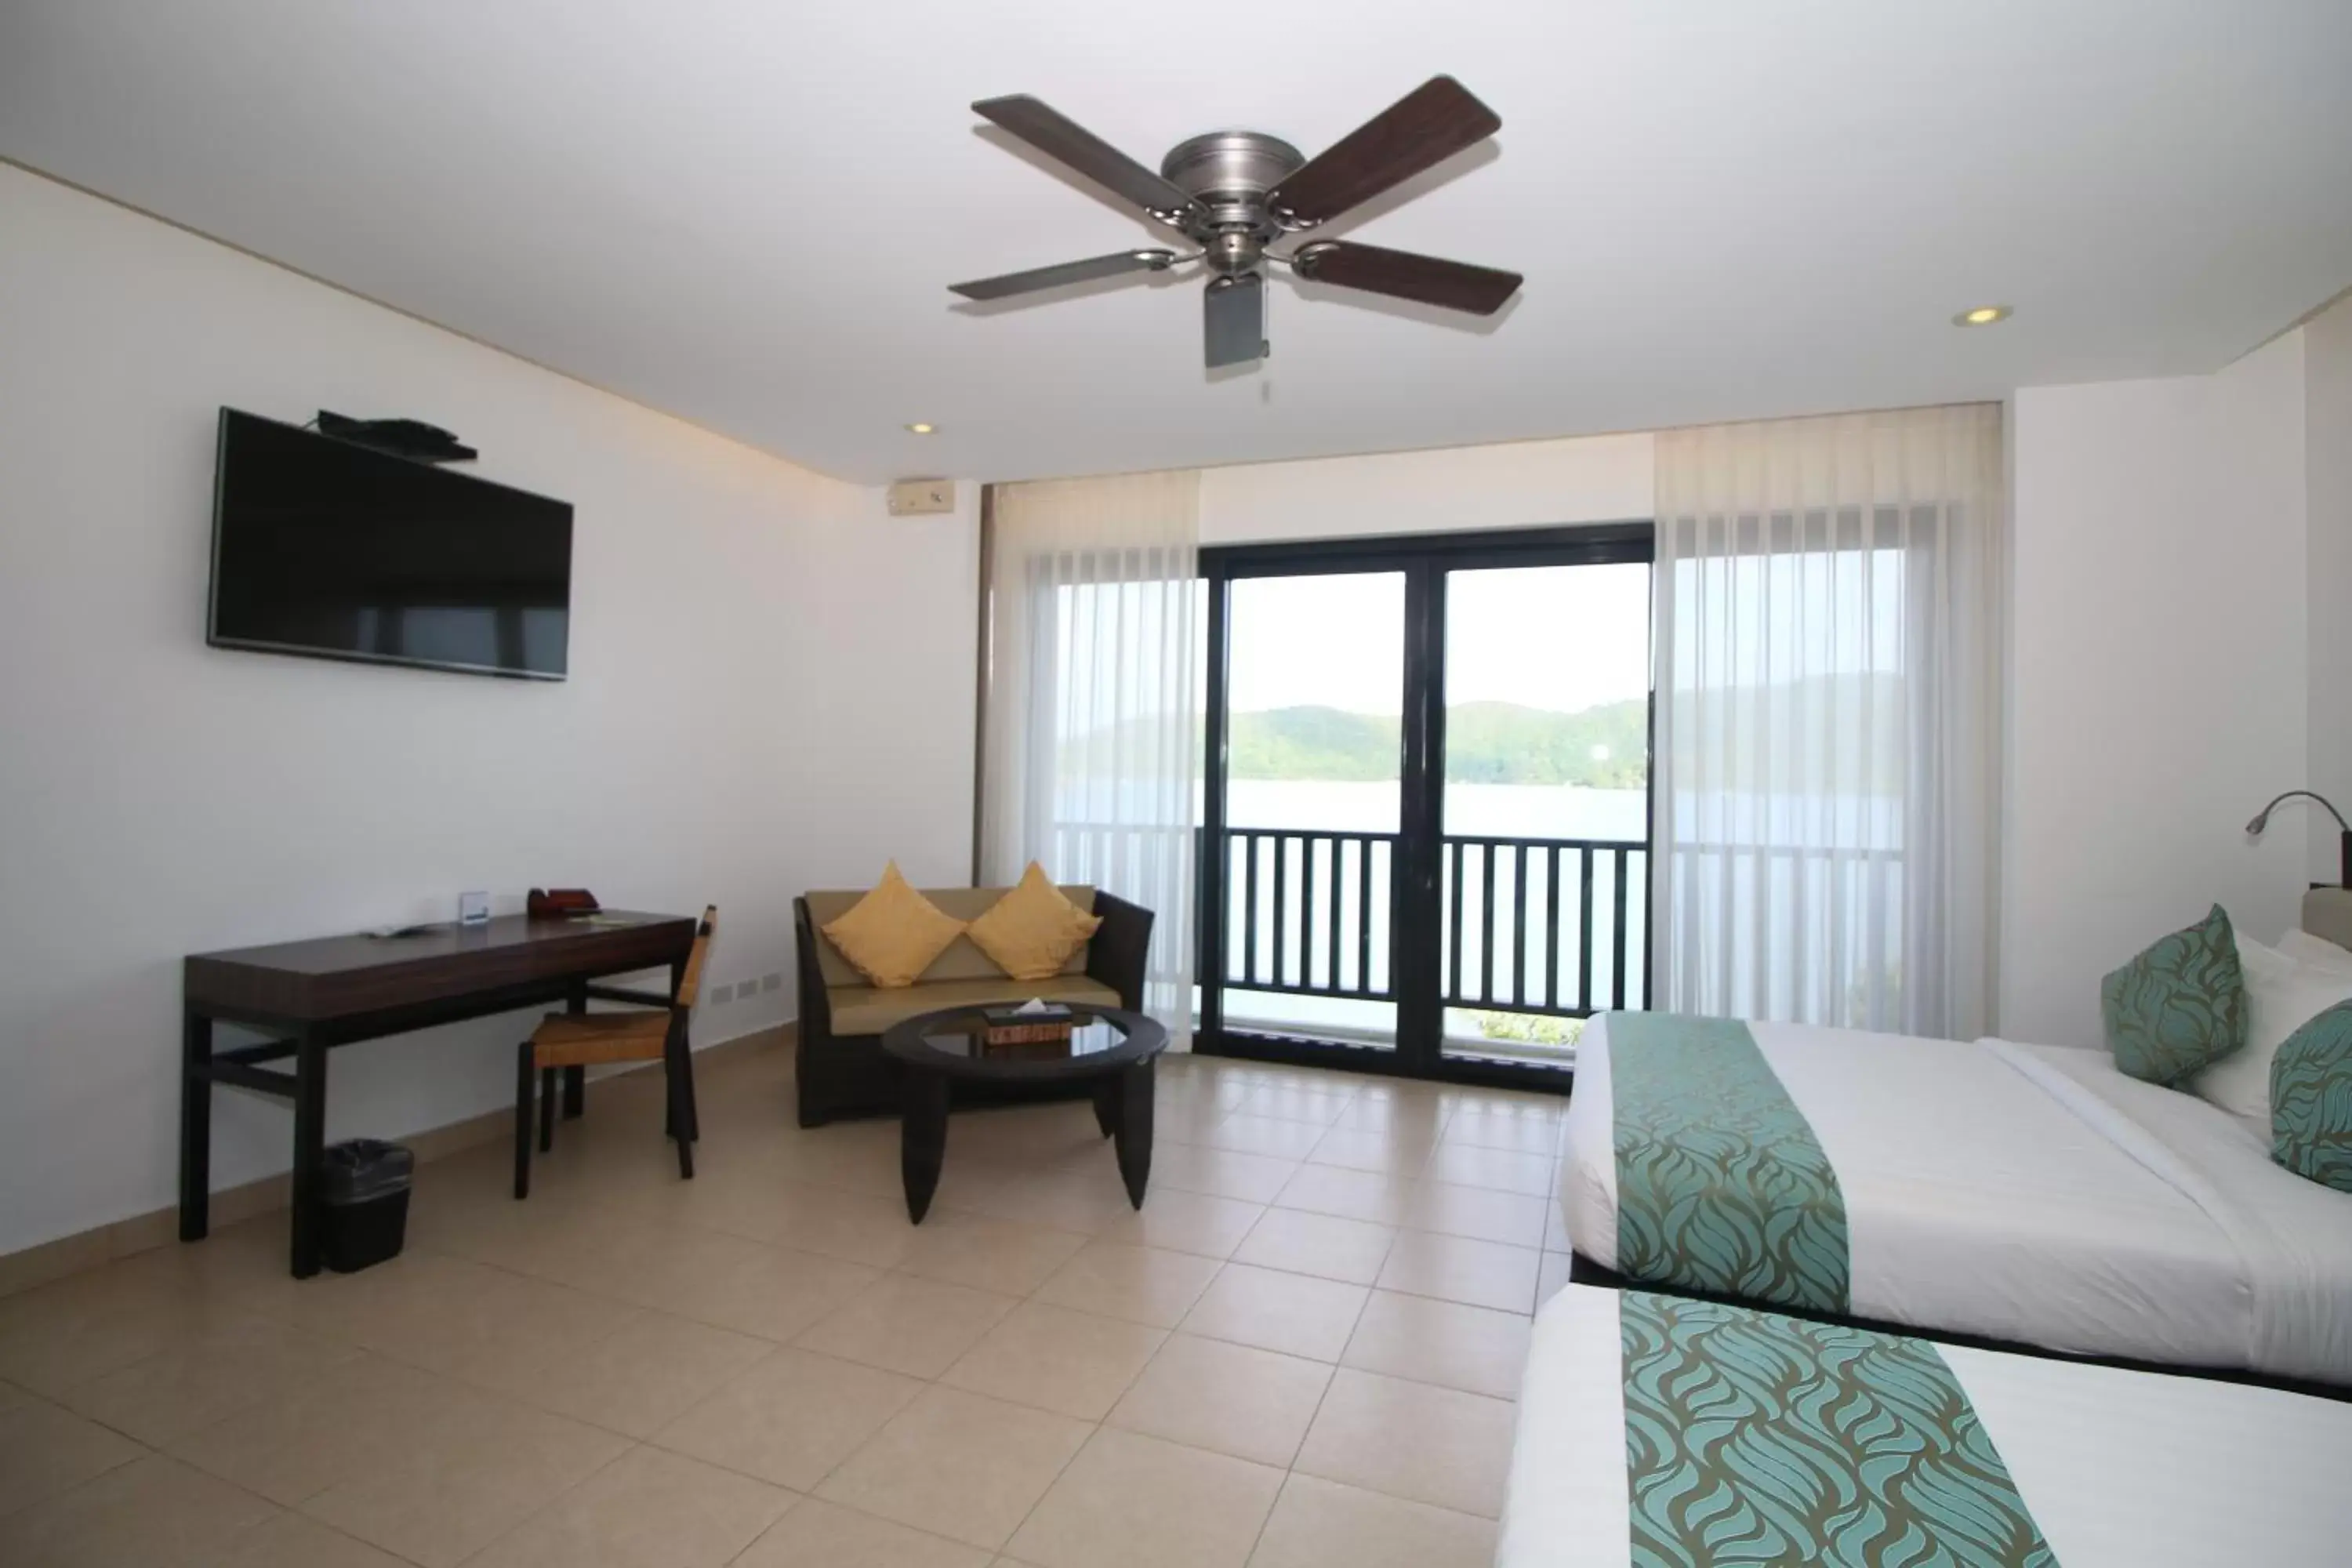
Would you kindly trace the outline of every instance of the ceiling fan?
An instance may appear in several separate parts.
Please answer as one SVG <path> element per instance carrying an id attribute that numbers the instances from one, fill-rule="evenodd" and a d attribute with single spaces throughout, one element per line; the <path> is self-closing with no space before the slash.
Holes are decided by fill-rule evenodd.
<path id="1" fill-rule="evenodd" d="M 1264 356 L 1265 277 L 1269 264 L 1286 266 L 1301 279 L 1482 315 L 1496 312 L 1523 281 L 1517 273 L 1349 241 L 1310 241 L 1278 254 L 1269 245 L 1327 223 L 1496 132 L 1500 118 L 1450 77 L 1440 74 L 1311 160 L 1277 138 L 1246 130 L 1214 132 L 1183 141 L 1167 153 L 1157 174 L 1034 97 L 1018 95 L 979 100 L 971 110 L 1017 138 L 1129 202 L 1201 247 L 1187 256 L 1164 248 L 1134 249 L 950 286 L 958 296 L 985 301 L 1090 280 L 1205 262 L 1205 361 L 1211 368 L 1249 363 Z"/>

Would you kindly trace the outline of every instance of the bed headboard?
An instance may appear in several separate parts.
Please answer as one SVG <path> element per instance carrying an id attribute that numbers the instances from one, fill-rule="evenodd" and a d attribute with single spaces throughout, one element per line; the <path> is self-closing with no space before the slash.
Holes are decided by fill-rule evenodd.
<path id="1" fill-rule="evenodd" d="M 2352 950 L 2352 888 L 2323 887 L 2308 889 L 2303 899 L 2301 925 L 2305 931 L 2343 947 Z"/>

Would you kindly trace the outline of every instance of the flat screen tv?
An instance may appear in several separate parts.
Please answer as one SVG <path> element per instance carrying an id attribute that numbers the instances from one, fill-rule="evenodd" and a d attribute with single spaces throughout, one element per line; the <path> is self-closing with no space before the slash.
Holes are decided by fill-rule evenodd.
<path id="1" fill-rule="evenodd" d="M 566 675 L 572 509 L 569 504 L 226 407 L 219 423 L 207 641 L 214 646 L 546 679 Z"/>

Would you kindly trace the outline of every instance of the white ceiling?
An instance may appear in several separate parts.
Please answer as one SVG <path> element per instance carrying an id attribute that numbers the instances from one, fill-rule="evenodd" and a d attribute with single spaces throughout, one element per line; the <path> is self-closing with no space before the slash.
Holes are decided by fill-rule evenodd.
<path id="1" fill-rule="evenodd" d="M 1003 479 L 1402 448 L 2002 395 L 2013 385 L 2212 370 L 2352 284 L 2352 5 L 2343 0 L 1453 0 L 1219 7 L 1021 0 L 831 3 L 575 0 L 12 0 L 0 9 L 0 153 L 830 473 L 865 480 L 925 471 Z M 1033 92 L 1150 164 L 1184 135 L 1232 124 L 1279 133 L 1312 153 L 1435 71 L 1454 73 L 1503 117 L 1501 135 L 1331 232 L 1524 271 L 1523 295 L 1491 323 L 1276 282 L 1264 366 L 1213 377 L 1201 368 L 1198 282 L 1165 279 L 1080 289 L 1015 308 L 957 305 L 947 282 L 1155 242 L 1162 234 L 1013 152 L 967 110 L 975 97 Z M 1986 300 L 2017 307 L 2001 328 L 1958 331 L 1950 314 Z"/>

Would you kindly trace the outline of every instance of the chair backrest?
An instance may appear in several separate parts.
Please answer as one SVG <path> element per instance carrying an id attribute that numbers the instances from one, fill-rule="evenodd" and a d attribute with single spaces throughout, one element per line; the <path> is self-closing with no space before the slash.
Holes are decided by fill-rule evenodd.
<path id="1" fill-rule="evenodd" d="M 716 905 L 707 906 L 698 926 L 690 952 L 674 999 L 674 1006 L 690 1009 L 694 1006 L 709 945 L 716 926 Z"/>

